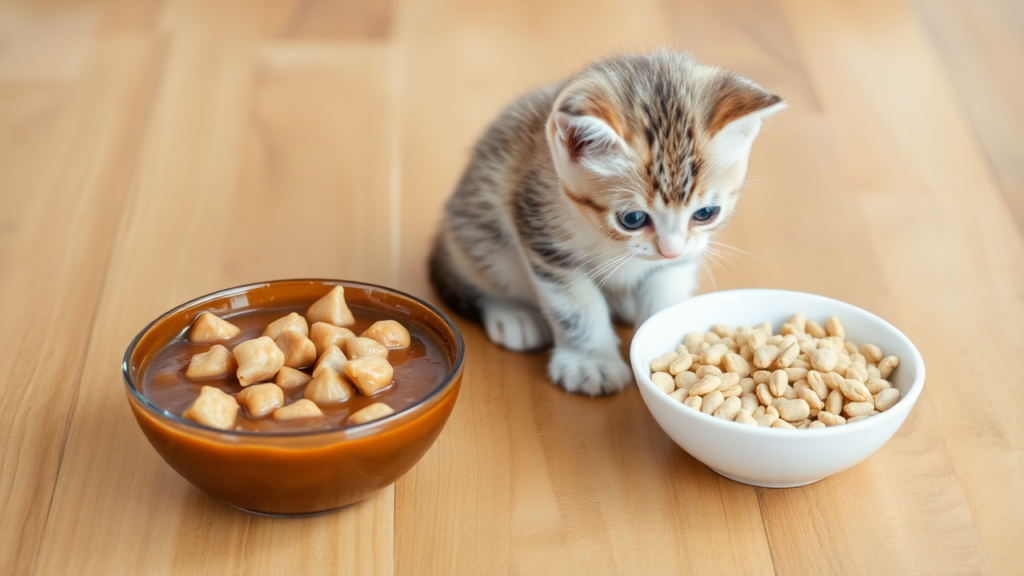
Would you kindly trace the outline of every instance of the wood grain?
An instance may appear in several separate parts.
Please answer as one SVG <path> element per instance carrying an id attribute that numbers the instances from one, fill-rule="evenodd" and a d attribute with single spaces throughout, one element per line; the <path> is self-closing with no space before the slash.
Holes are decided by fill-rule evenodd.
<path id="1" fill-rule="evenodd" d="M 805 0 L 398 2 L 299 0 L 49 0 L 0 2 L 0 296 L 0 383 L 5 417 L 0 418 L 0 563 L 1 574 L 712 574 L 1016 574 L 1024 564 L 1024 389 L 1016 385 L 1024 311 L 1021 81 L 1021 11 L 1012 2 L 887 1 L 818 3 Z M 516 355 L 491 346 L 478 326 L 456 318 L 467 342 L 466 386 L 444 432 L 422 461 L 393 487 L 341 512 L 313 519 L 281 520 L 248 515 L 215 501 L 181 479 L 151 450 L 125 406 L 118 365 L 125 347 L 144 324 L 173 305 L 219 288 L 266 279 L 305 276 L 348 278 L 392 285 L 432 300 L 424 264 L 440 213 L 481 129 L 516 95 L 568 75 L 600 55 L 666 46 L 692 50 L 698 58 L 732 68 L 788 99 L 790 107 L 765 126 L 754 148 L 747 191 L 701 282 L 702 290 L 764 286 L 818 292 L 864 307 L 892 321 L 920 347 L 929 369 L 925 393 L 899 433 L 868 461 L 816 484 L 788 490 L 756 489 L 721 478 L 673 444 L 649 417 L 635 386 L 612 398 L 571 397 L 546 382 L 546 353 Z M 621 329 L 624 352 L 632 332 Z"/>

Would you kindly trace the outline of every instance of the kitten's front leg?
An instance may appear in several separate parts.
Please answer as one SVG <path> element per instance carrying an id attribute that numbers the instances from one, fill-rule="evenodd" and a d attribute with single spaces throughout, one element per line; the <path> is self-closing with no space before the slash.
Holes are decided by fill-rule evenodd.
<path id="1" fill-rule="evenodd" d="M 634 289 L 637 313 L 636 323 L 637 327 L 657 312 L 667 307 L 690 298 L 696 289 L 697 283 L 697 262 L 689 261 L 664 266 L 653 271 L 642 278 Z"/>
<path id="2" fill-rule="evenodd" d="M 609 308 L 603 294 L 591 279 L 575 275 L 562 278 L 547 275 L 537 278 L 537 285 L 543 305 L 554 331 L 555 345 L 549 367 L 550 379 L 572 393 L 580 393 L 593 396 L 618 392 L 632 381 L 632 373 L 619 354 L 618 343 L 610 318 Z"/>

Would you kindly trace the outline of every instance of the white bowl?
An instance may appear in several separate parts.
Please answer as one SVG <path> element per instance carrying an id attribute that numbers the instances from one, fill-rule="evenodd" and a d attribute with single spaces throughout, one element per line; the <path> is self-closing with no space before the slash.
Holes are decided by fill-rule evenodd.
<path id="1" fill-rule="evenodd" d="M 919 352 L 907 337 L 892 325 L 871 313 L 846 303 L 818 295 L 781 290 L 743 289 L 704 294 L 662 310 L 646 321 L 637 331 L 631 343 L 630 359 L 643 400 L 659 425 L 681 448 L 723 476 L 750 485 L 778 488 L 806 485 L 851 467 L 864 460 L 890 439 L 906 419 L 922 391 L 925 377 L 925 367 Z M 878 345 L 884 354 L 897 356 L 901 363 L 889 378 L 901 394 L 900 401 L 887 411 L 855 423 L 819 429 L 784 429 L 748 426 L 713 417 L 674 401 L 651 382 L 649 366 L 652 359 L 676 348 L 687 333 L 694 331 L 706 332 L 715 324 L 755 326 L 767 320 L 777 333 L 783 322 L 797 311 L 822 324 L 829 316 L 837 316 L 843 323 L 848 339 L 858 344 L 871 343 Z"/>

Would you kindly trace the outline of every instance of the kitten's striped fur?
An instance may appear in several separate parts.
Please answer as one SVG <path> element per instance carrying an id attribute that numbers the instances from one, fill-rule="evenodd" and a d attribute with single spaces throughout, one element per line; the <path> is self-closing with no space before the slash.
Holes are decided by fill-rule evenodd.
<path id="1" fill-rule="evenodd" d="M 710 234 L 731 216 L 744 181 L 749 151 L 764 116 L 783 107 L 780 99 L 743 78 L 676 53 L 664 51 L 649 55 L 618 57 L 595 64 L 566 82 L 525 95 L 505 110 L 478 141 L 468 168 L 446 206 L 445 218 L 430 263 L 430 279 L 445 302 L 459 313 L 482 321 L 492 342 L 520 352 L 554 344 L 549 376 L 569 391 L 593 395 L 620 391 L 632 378 L 619 354 L 610 316 L 637 324 L 662 308 L 691 296 L 696 280 L 695 256 L 706 247 Z M 628 230 L 617 217 L 633 210 L 649 214 L 648 224 L 636 230 Z M 701 208 L 719 206 L 718 216 L 702 223 L 693 217 Z"/>

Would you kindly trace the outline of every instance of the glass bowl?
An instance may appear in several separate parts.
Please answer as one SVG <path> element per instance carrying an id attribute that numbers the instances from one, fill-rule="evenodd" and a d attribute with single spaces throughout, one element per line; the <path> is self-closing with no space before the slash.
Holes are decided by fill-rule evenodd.
<path id="1" fill-rule="evenodd" d="M 438 437 L 454 406 L 461 384 L 464 362 L 464 340 L 453 322 L 437 308 L 415 297 L 384 287 L 348 281 L 308 279 L 264 282 L 219 291 L 183 304 L 160 316 L 136 336 L 125 353 L 122 370 L 129 404 L 143 432 L 160 456 L 184 478 L 208 494 L 242 510 L 257 514 L 280 516 L 315 515 L 330 512 L 365 499 L 394 482 L 415 465 Z M 207 427 L 155 406 L 137 387 L 140 375 L 157 352 L 190 327 L 197 314 L 209 311 L 223 317 L 261 308 L 310 305 L 337 285 L 343 286 L 348 305 L 384 313 L 404 324 L 416 326 L 436 342 L 451 367 L 445 376 L 425 398 L 387 417 L 360 425 L 330 430 L 273 432 L 227 431 Z"/>

